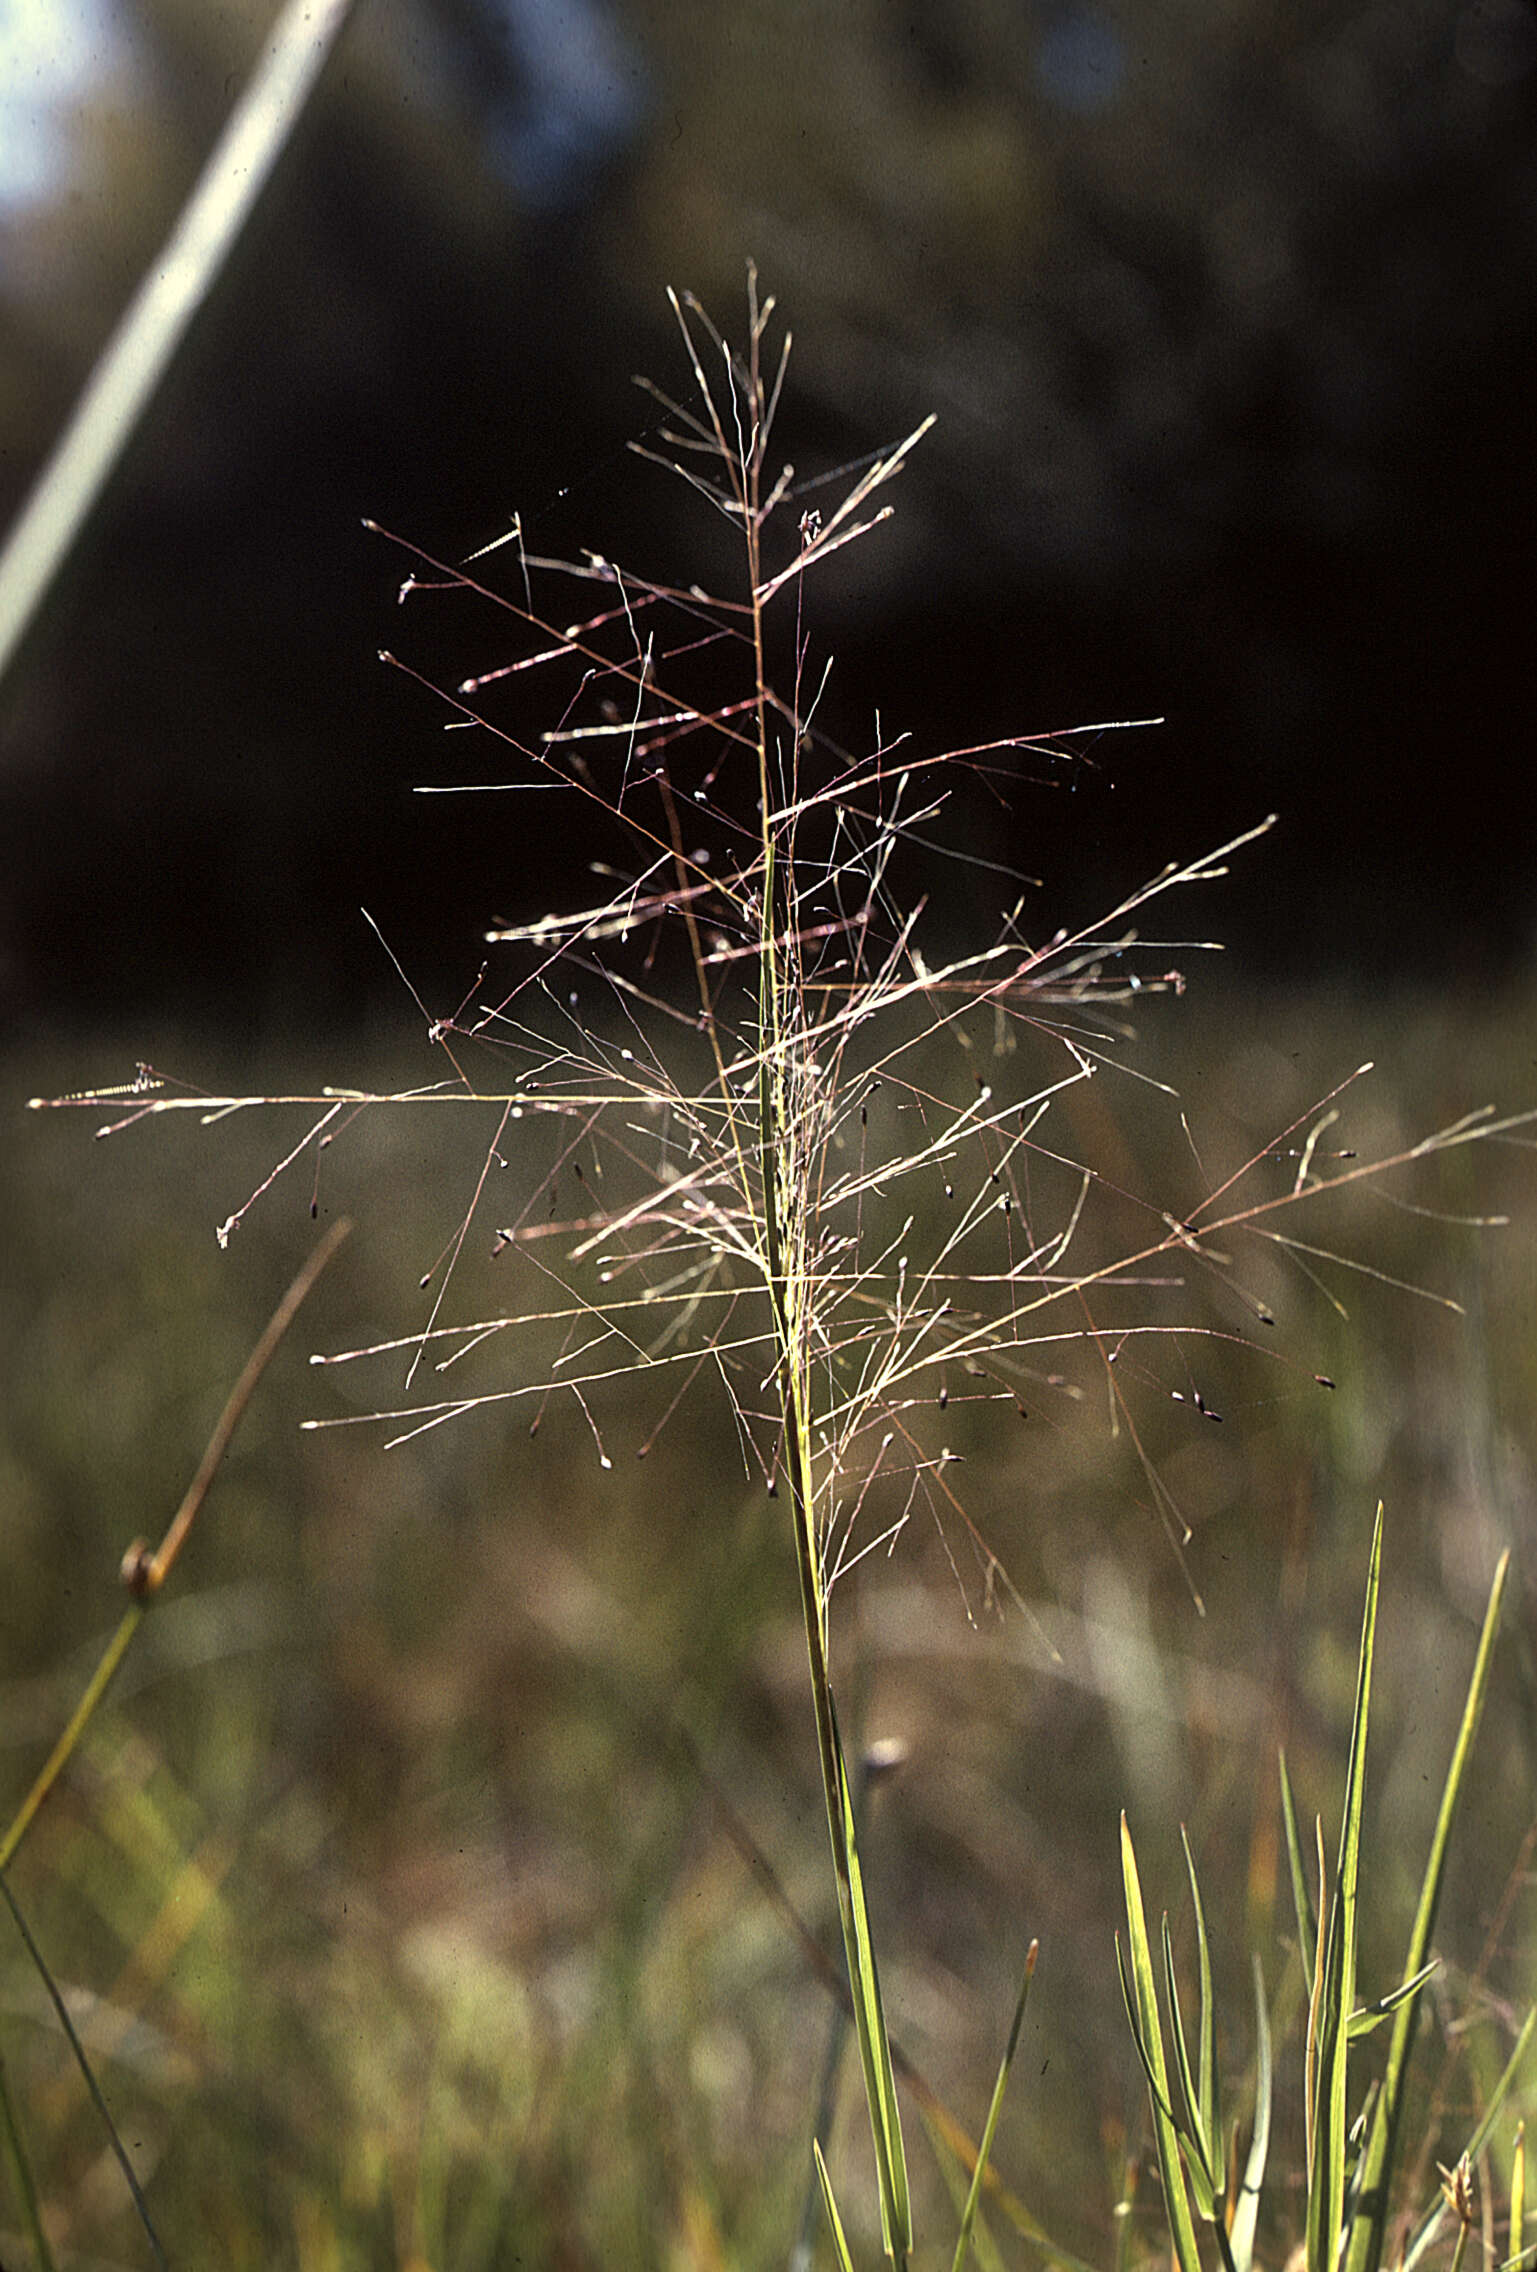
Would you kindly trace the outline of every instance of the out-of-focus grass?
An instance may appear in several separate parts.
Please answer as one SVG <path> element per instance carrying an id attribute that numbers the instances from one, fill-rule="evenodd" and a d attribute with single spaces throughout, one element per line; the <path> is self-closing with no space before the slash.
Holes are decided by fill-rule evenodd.
<path id="1" fill-rule="evenodd" d="M 299 1419 L 339 1408 L 336 1379 L 303 1359 L 420 1322 L 419 1280 L 460 1217 L 476 1134 L 416 1136 L 379 1116 L 325 1160 L 320 1205 L 360 1219 L 250 1411 L 186 1555 L 77 1764 L 21 1849 L 11 1883 L 69 2000 L 174 2261 L 242 2266 L 783 2263 L 809 2173 L 810 2101 L 829 2005 L 675 1732 L 683 1728 L 810 1925 L 836 1949 L 789 1546 L 703 1389 L 637 1462 L 657 1411 L 606 1409 L 607 1473 L 575 1409 L 553 1408 L 533 1443 L 521 1417 L 482 1416 L 386 1452 L 376 1431 L 300 1437 Z M 1320 1264 L 1348 1319 L 1279 1265 L 1271 1297 L 1288 1366 L 1229 1361 L 1203 1341 L 1162 1365 L 1151 1447 L 1190 1516 L 1206 1619 L 1197 1619 L 1132 1462 L 1088 1401 L 955 1407 L 969 1505 L 1036 1613 L 968 1616 L 938 1539 L 912 1531 L 846 1585 L 838 1646 L 866 1736 L 900 1736 L 909 1756 L 875 1801 L 865 1858 L 894 2033 L 963 2120 L 979 2129 L 1029 1938 L 1042 1957 L 994 2160 L 1063 2243 L 1108 2266 L 1125 2147 L 1141 2151 L 1142 2077 L 1125 2038 L 1113 1960 L 1119 1807 L 1135 1803 L 1149 1900 L 1177 1903 L 1176 1822 L 1187 1820 L 1223 1960 L 1260 1945 L 1276 1992 L 1288 1915 L 1273 1766 L 1284 1739 L 1303 1808 L 1336 1809 L 1362 1575 L 1376 1497 L 1389 1509 L 1369 1818 L 1388 1890 L 1402 1848 L 1402 1909 L 1364 1919 L 1363 1986 L 1389 1984 L 1496 1554 L 1513 1544 L 1512 1607 L 1442 1912 L 1439 2011 L 1473 2023 L 1447 2045 L 1443 2097 L 1454 2136 L 1499 2065 L 1534 1950 L 1530 1893 L 1498 1906 L 1536 1807 L 1531 1639 L 1537 1259 L 1530 1154 L 1508 1146 L 1437 1164 L 1442 1204 L 1514 1223 L 1480 1234 L 1365 1196 L 1334 1241 L 1388 1275 L 1460 1298 L 1468 1317 Z M 0 1477 L 8 1582 L 0 1602 L 0 1744 L 10 1813 L 121 1610 L 114 1571 L 131 1537 L 159 1535 L 253 1338 L 311 1236 L 308 1181 L 280 1184 L 220 1254 L 212 1233 L 284 1148 L 252 1120 L 90 1139 L 87 1121 L 18 1110 L 141 1053 L 139 1035 L 48 1065 L 12 1065 L 0 1253 Z M 1075 1096 L 1089 1157 L 1180 1204 L 1368 1055 L 1382 1064 L 1323 1143 L 1419 1133 L 1491 1098 L 1514 1107 L 1537 1095 L 1529 992 L 1491 1004 L 1261 999 L 1198 985 L 1194 1001 L 1148 1006 L 1138 1061 L 1180 1088 L 1199 1167 L 1166 1100 L 1104 1078 Z M 0 2027 L 61 2260 L 141 2260 L 119 2176 L 21 1948 L 0 1942 Z M 844 2209 L 869 2234 L 868 2139 L 855 2091 L 832 2145 Z M 315 1079 L 420 1077 L 363 1049 L 331 1050 Z M 202 1050 L 163 1069 L 216 1083 Z M 1248 2009 L 1243 1973 L 1222 1985 L 1223 2009 Z M 1279 2261 L 1293 2230 L 1260 2234 L 1261 2258 Z M 495 1293 L 486 1241 L 465 1264 Z M 299 1062 L 274 1045 L 260 1078 Z"/>

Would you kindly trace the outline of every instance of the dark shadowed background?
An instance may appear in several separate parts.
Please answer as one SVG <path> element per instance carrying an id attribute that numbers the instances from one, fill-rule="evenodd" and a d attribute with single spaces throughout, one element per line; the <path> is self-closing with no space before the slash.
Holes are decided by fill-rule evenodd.
<path id="1" fill-rule="evenodd" d="M 749 255 L 798 334 L 780 442 L 803 476 L 940 417 L 898 493 L 899 521 L 820 588 L 815 636 L 838 657 L 830 707 L 847 739 L 905 726 L 928 747 L 1004 731 L 1159 713 L 1163 729 L 1095 746 L 1092 766 L 1025 805 L 1007 851 L 1073 909 L 1276 808 L 1283 825 L 1209 919 L 1260 972 L 1488 975 L 1531 950 L 1537 854 L 1529 780 L 1534 460 L 1528 437 L 1537 286 L 1537 21 L 1527 0 L 1312 8 L 1055 5 L 678 5 L 675 0 L 362 0 L 294 145 L 0 698 L 0 988 L 23 1032 L 127 1011 L 324 1024 L 399 986 L 356 909 L 370 906 L 435 1007 L 471 980 L 482 921 L 564 898 L 571 846 L 506 828 L 506 807 L 413 802 L 412 785 L 463 771 L 428 702 L 373 660 L 397 635 L 398 560 L 359 526 L 365 514 L 456 560 L 521 516 L 537 550 L 594 546 L 664 574 L 688 572 L 698 519 L 623 447 L 654 415 L 630 373 L 679 382 L 664 286 L 691 288 L 738 331 Z M 0 514 L 15 507 L 212 142 L 273 15 L 247 0 L 49 0 L 34 53 L 15 10 L 0 63 Z M 453 679 L 496 659 L 487 624 L 458 602 L 434 612 L 425 658 Z"/>

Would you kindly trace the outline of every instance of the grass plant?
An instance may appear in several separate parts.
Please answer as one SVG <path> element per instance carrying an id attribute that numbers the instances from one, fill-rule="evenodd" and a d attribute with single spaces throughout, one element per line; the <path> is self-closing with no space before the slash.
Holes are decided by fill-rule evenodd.
<path id="1" fill-rule="evenodd" d="M 488 606 L 502 646 L 454 688 L 392 653 L 475 757 L 445 792 L 508 800 L 565 796 L 597 884 L 576 912 L 545 908 L 487 931 L 493 958 L 452 1013 L 423 1011 L 436 1077 L 396 1088 L 325 1084 L 263 1094 L 203 1089 L 142 1068 L 135 1082 L 47 1100 L 105 1117 L 103 1136 L 188 1115 L 219 1130 L 259 1112 L 299 1113 L 298 1132 L 218 1227 L 223 1247 L 286 1179 L 317 1214 L 341 1149 L 382 1118 L 473 1130 L 466 1197 L 451 1209 L 414 1326 L 315 1358 L 337 1403 L 311 1430 L 375 1428 L 402 1451 L 453 1423 L 575 1413 L 590 1450 L 585 1496 L 604 1491 L 618 1452 L 653 1464 L 689 1429 L 714 1446 L 723 1521 L 744 1495 L 781 1510 L 794 1570 L 847 1999 L 865 2100 L 878 2246 L 896 2267 L 918 2260 L 900 2078 L 878 1960 L 880 1899 L 851 1792 L 836 1604 L 919 1530 L 936 1542 L 969 1620 L 1034 1614 L 979 1499 L 966 1447 L 990 1418 L 1044 1414 L 1056 1432 L 1101 1409 L 1198 1613 L 1203 1592 L 1190 1513 L 1158 1450 L 1171 1405 L 1198 1431 L 1224 1425 L 1216 1381 L 1266 1377 L 1323 1404 L 1335 1381 L 1279 1322 L 1349 1271 L 1393 1277 L 1337 1242 L 1328 1215 L 1365 1187 L 1435 1210 L 1435 1179 L 1476 1144 L 1519 1140 L 1531 1117 L 1476 1111 L 1376 1148 L 1347 1140 L 1365 1064 L 1231 1158 L 1207 1158 L 1172 1092 L 1135 1062 L 1129 1009 L 1184 990 L 1182 957 L 1206 941 L 1143 935 L 1153 904 L 1216 882 L 1267 822 L 1126 892 L 1101 916 L 1036 929 L 1028 883 L 998 851 L 998 817 L 1031 774 L 1065 775 L 1105 726 L 922 751 L 880 730 L 861 748 L 833 730 L 829 667 L 816 645 L 818 579 L 888 516 L 886 496 L 927 428 L 839 473 L 803 478 L 772 454 L 790 347 L 750 276 L 744 343 L 734 350 L 693 300 L 674 300 L 688 390 L 651 394 L 657 419 L 638 454 L 683 481 L 731 540 L 736 583 L 723 589 L 654 578 L 592 553 L 562 561 L 530 551 L 522 525 L 464 566 L 410 545 L 402 602 Z M 1198 2261 L 1185 2188 L 1241 2272 L 1252 2259 L 1256 2184 L 1236 2198 L 1226 2177 L 1203 1919 L 1201 2016 L 1193 2061 L 1175 2008 L 1177 2115 L 1128 1835 L 1129 2004 L 1150 2084 L 1163 2185 L 1183 2272 Z M 1352 2014 L 1360 1782 L 1356 1777 L 1326 1943 L 1313 1965 L 1311 2161 L 1309 2272 L 1333 2272 L 1345 2220 L 1344 2046 Z M 1028 1918 L 1015 1921 L 1031 1948 L 980 2150 L 927 2088 L 918 2101 L 965 2172 L 955 2260 L 997 2260 L 983 2213 L 990 2196 L 1035 2254 L 1075 2262 L 986 2170 L 1036 1959 Z M 1177 1168 L 1161 1190 L 1092 1151 L 1090 1095 L 1112 1084 L 1167 1116 Z M 837 2260 L 855 2262 L 864 2192 L 819 2135 L 813 2157 Z M 924 889 L 950 866 L 999 911 L 980 936 L 957 941 Z M 1393 2158 L 1399 2104 L 1390 2082 L 1359 2166 Z M 1363 1754 L 1371 1662 L 1364 1645 L 1357 1715 Z M 1404 2010 L 1412 2012 L 1424 1959 L 1407 1967 Z M 401 1386 L 352 1388 L 392 1366 Z M 545 724 L 525 723 L 541 685 Z"/>
<path id="2" fill-rule="evenodd" d="M 1422 1992 L 1436 1967 L 1430 1951 L 1451 1831 L 1487 1692 L 1509 1566 L 1508 1551 L 1495 1571 L 1453 1757 L 1448 1768 L 1401 1979 L 1389 1992 L 1364 2005 L 1356 2002 L 1358 1916 L 1372 1879 L 1362 1873 L 1362 1833 L 1368 1733 L 1382 1556 L 1383 1513 L 1379 1506 L 1372 1544 L 1335 1877 L 1329 1889 L 1321 1818 L 1316 1835 L 1318 1898 L 1311 1894 L 1284 1752 L 1280 1772 L 1297 1936 L 1308 1996 L 1304 2059 L 1307 2227 L 1297 2256 L 1308 2272 L 1328 2272 L 1337 2265 L 1379 2272 L 1401 2145 L 1407 2064 Z M 1196 2217 L 1211 2229 L 1224 2272 L 1251 2272 L 1271 2126 L 1272 2057 L 1263 1978 L 1256 1959 L 1256 2070 L 1250 2142 L 1241 2172 L 1224 2127 L 1217 2076 L 1212 1972 L 1204 1909 L 1189 1840 L 1183 1837 L 1199 1960 L 1195 2058 L 1182 2011 L 1168 1913 L 1161 1928 L 1163 1971 L 1177 2090 L 1171 2077 L 1133 1839 L 1123 1812 L 1121 1831 L 1127 1938 L 1117 1952 L 1126 2011 L 1148 2083 L 1165 2212 L 1180 2272 L 1199 2272 Z M 1484 2152 L 1537 2025 L 1535 2006 L 1520 2024 L 1510 2059 L 1436 2203 L 1403 2221 L 1414 2237 L 1396 2257 L 1406 2265 L 1421 2257 L 1446 2208 L 1459 2220 L 1458 2263 L 1471 2223 L 1471 2169 Z M 1391 2015 L 1394 2025 L 1386 2066 L 1358 2113 L 1350 2108 L 1349 2049 Z M 1524 2189 L 1519 2139 L 1510 2162 L 1510 2254 L 1519 2254 Z"/>

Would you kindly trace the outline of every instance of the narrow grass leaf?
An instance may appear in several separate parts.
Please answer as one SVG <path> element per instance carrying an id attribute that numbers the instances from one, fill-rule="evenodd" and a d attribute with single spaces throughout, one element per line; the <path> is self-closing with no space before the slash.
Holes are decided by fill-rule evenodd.
<path id="1" fill-rule="evenodd" d="M 1123 1962 L 1120 1975 L 1133 2031 L 1150 2084 L 1156 2148 L 1164 2191 L 1165 2209 L 1181 2272 L 1200 2272 L 1199 2257 L 1174 2120 L 1172 2115 L 1152 1961 L 1132 1836 L 1123 1810 L 1121 1818 L 1121 1852 L 1128 1931 L 1130 1981 Z"/>
<path id="2" fill-rule="evenodd" d="M 1416 1995 L 1437 1968 L 1438 1960 L 1432 1959 L 1423 1966 L 1418 1973 L 1400 1983 L 1397 1987 L 1372 2003 L 1358 2008 L 1351 2014 L 1348 2023 L 1348 2034 L 1352 2041 L 1371 2033 L 1382 2019 L 1398 2011 L 1403 2004 Z"/>
<path id="3" fill-rule="evenodd" d="M 1314 2155 L 1310 2177 L 1307 2228 L 1307 2272 L 1334 2272 L 1343 2224 L 1347 2153 L 1347 2021 L 1354 2004 L 1354 1992 L 1361 1830 L 1376 1621 L 1381 1565 L 1383 1510 L 1379 1502 L 1373 1535 L 1342 1815 L 1339 1857 L 1324 1955 L 1315 2046 L 1316 2076 Z"/>
<path id="4" fill-rule="evenodd" d="M 1172 1937 L 1166 1912 L 1161 1920 L 1161 1939 L 1170 2015 L 1170 2029 L 1175 2061 L 1188 2120 L 1188 2127 L 1176 2125 L 1186 2146 L 1190 2180 L 1198 2215 L 1211 2222 L 1218 2213 L 1217 2175 L 1214 2165 L 1211 2140 L 1204 2127 L 1198 2081 L 1191 2062 L 1175 1970 Z"/>
<path id="5" fill-rule="evenodd" d="M 1008 2038 L 995 2083 L 976 2163 L 962 2215 L 952 2272 L 962 2272 L 976 2217 L 987 2166 L 1009 2076 L 1017 2045 L 1038 1955 L 1038 1941 L 1032 1940 L 1028 1952 Z"/>
<path id="6" fill-rule="evenodd" d="M 1519 2259 L 1523 2252 L 1525 2173 L 1524 2121 L 1517 2124 L 1512 2151 L 1509 2197 L 1508 2257 L 1512 2260 Z"/>
<path id="7" fill-rule="evenodd" d="M 1315 1818 L 1315 1842 L 1320 1894 L 1317 1915 L 1317 1935 L 1312 1954 L 1311 1987 L 1307 2019 L 1304 2078 L 1306 2176 L 1311 2190 L 1317 2154 L 1319 2115 L 1319 2047 L 1325 1973 L 1325 1937 L 1327 1925 L 1327 1869 L 1322 1818 Z"/>
<path id="8" fill-rule="evenodd" d="M 1200 2128 L 1213 2156 L 1220 2155 L 1222 2129 L 1215 2046 L 1215 2017 L 1209 1945 L 1202 1899 L 1187 1831 L 1182 1823 L 1181 1838 L 1191 1890 L 1196 1925 L 1200 2003 L 1198 2084 Z"/>
<path id="9" fill-rule="evenodd" d="M 854 2272 L 853 2263 L 819 2139 L 814 2141 L 814 2156 L 834 2245 L 842 2272 Z"/>
<path id="10" fill-rule="evenodd" d="M 1127 1966 L 1127 1958 L 1118 1933 L 1115 1942 L 1118 1972 L 1126 2014 L 1140 2062 L 1157 2110 L 1166 2115 L 1178 2134 L 1179 2124 L 1165 2089 L 1160 2089 L 1159 2074 L 1142 2034 L 1137 1992 Z"/>
<path id="11" fill-rule="evenodd" d="M 1311 1999 L 1314 1982 L 1314 1946 L 1317 1934 L 1317 1921 L 1307 1881 L 1294 1797 L 1284 1749 L 1278 1754 L 1283 1815 L 1287 1846 L 1289 1871 L 1297 1929 L 1299 1951 L 1307 1992 Z"/>
<path id="12" fill-rule="evenodd" d="M 1403 1968 L 1409 1992 L 1397 2011 L 1375 2114 L 1362 2159 L 1363 2209 L 1352 2230 L 1346 2272 L 1378 2272 L 1386 2227 L 1387 2197 L 1397 2157 L 1406 2071 L 1418 2008 L 1417 1986 L 1425 1975 L 1453 1822 L 1487 1691 L 1509 1564 L 1508 1550 L 1500 1559 L 1493 1578 L 1458 1735 L 1446 1778 Z"/>

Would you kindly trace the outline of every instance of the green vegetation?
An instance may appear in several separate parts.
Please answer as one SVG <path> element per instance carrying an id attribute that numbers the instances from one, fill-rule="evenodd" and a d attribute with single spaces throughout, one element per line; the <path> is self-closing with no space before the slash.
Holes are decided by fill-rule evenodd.
<path id="1" fill-rule="evenodd" d="M 1311 1897 L 1283 1753 L 1281 1775 L 1297 1935 L 1308 1992 L 1304 2082 L 1307 2195 L 1305 2262 L 1311 2272 L 1343 2262 L 1374 2272 L 1381 2263 L 1406 2089 L 1406 2061 L 1421 1993 L 1436 1967 L 1429 1953 L 1452 1823 L 1484 1703 L 1508 1569 L 1508 1554 L 1497 1566 L 1458 1739 L 1447 1776 L 1402 1978 L 1385 1996 L 1361 2006 L 1355 2000 L 1358 1921 L 1363 1898 L 1361 1838 L 1383 1528 L 1381 1508 L 1373 1538 L 1335 1881 L 1328 1894 L 1322 1821 L 1317 1834 L 1319 1900 Z M 1122 1850 L 1129 1950 L 1118 1958 L 1127 2013 L 1147 2077 L 1166 2213 L 1181 2272 L 1195 2272 L 1200 2262 L 1191 2207 L 1211 2226 L 1225 2272 L 1250 2272 L 1271 2124 L 1272 2062 L 1262 1974 L 1256 1973 L 1256 2062 L 1252 2132 L 1241 2181 L 1227 2148 L 1218 2087 L 1210 1951 L 1194 1861 L 1185 1842 L 1199 1957 L 1198 2057 L 1192 2063 L 1177 1983 L 1168 1915 L 1162 1921 L 1162 1948 L 1181 2120 L 1166 2061 L 1153 1965 L 1132 1838 L 1122 1815 Z M 1464 2241 L 1471 2226 L 1471 2167 L 1483 2154 L 1537 2022 L 1537 2006 L 1525 2014 L 1509 2062 L 1444 2190 Z M 1348 2047 L 1391 2013 L 1395 2023 L 1387 2065 L 1356 2121 L 1347 2092 Z M 1418 2261 L 1441 2219 L 1440 2202 L 1430 2210 L 1403 2262 Z M 1519 2189 L 1522 2144 L 1513 2145 L 1509 2200 Z M 1519 2254 L 1519 2213 L 1509 2226 L 1510 2254 Z"/>
<path id="2" fill-rule="evenodd" d="M 1183 2272 L 1210 2247 L 1241 2270 L 1303 2245 L 1310 2271 L 1376 2272 L 1390 2175 L 1414 2203 L 1436 2152 L 1476 2157 L 1514 2080 L 1531 1767 L 1517 1684 L 1473 1764 L 1506 1568 L 1494 1497 L 1405 1521 L 1397 1671 L 1400 1777 L 1380 1851 L 1411 1839 L 1471 1601 L 1495 1587 L 1402 1967 L 1402 1879 L 1363 1864 L 1367 1703 L 1378 1692 L 1379 1534 L 1359 1657 L 1339 1637 L 1365 1559 L 1365 1481 L 1412 1504 L 1427 1376 L 1518 1486 L 1496 1411 L 1522 1409 L 1531 1359 L 1484 1323 L 1481 1409 L 1444 1286 L 1531 1125 L 1456 1101 L 1416 1135 L 1348 1058 L 1297 1092 L 1283 1014 L 1220 1001 L 1183 1045 L 1167 1021 L 1186 976 L 1141 928 L 1153 902 L 1221 882 L 1229 844 L 1040 939 L 1023 883 L 977 850 L 1026 765 L 1071 763 L 1071 734 L 933 752 L 835 740 L 813 626 L 823 565 L 873 529 L 918 434 L 839 479 L 800 487 L 770 450 L 787 357 L 752 286 L 742 352 L 680 304 L 689 393 L 661 401 L 662 456 L 728 529 L 738 567 L 723 595 L 504 545 L 507 589 L 409 548 L 412 607 L 481 595 L 513 651 L 438 698 L 469 751 L 464 793 L 564 793 L 592 849 L 596 903 L 497 928 L 495 970 L 428 1030 L 433 1079 L 296 1078 L 282 1095 L 159 1074 L 59 1099 L 115 1135 L 91 1174 L 40 1145 L 26 1271 L 48 1282 L 49 1177 L 86 1236 L 142 1258 L 116 1316 L 61 1290 L 35 1323 L 9 1460 L 19 1512 L 9 1725 L 24 1768 L 4 1861 L 39 1954 L 14 1956 L 1 2104 L 32 2255 L 254 2265 L 769 2264 L 786 2260 L 809 2196 L 838 2262 L 1137 2263 L 1164 2246 L 1135 2182 L 1149 2147 Z M 347 1196 L 366 1229 L 313 1292 L 303 1458 L 277 1343 L 308 1273 L 257 1354 L 274 1361 L 196 1531 L 210 1459 L 161 1548 L 129 1554 L 132 1606 L 101 1654 L 102 1593 L 59 1604 L 60 1537 L 73 1519 L 91 1569 L 119 1512 L 151 1538 L 179 1496 L 170 1399 L 222 1389 L 257 1337 L 183 1222 L 214 1177 L 219 1254 L 256 1248 L 245 1284 L 269 1302 L 292 1273 L 291 1228 Z M 1149 2099 L 1146 2130 L 1111 1974 L 1117 1810 L 1167 1845 L 1182 1814 L 1201 1982 L 1192 2058 L 1167 1924 L 1163 2019 L 1130 1834 L 1123 1830 L 1124 1988 Z M 1221 1947 L 1254 1939 L 1278 1967 L 1258 1992 L 1242 2186 L 1218 2094 Z M 1339 1865 L 1312 1904 L 1292 1797 L 1348 1758 Z M 1344 2056 L 1379 1962 L 1395 2026 L 1364 2129 Z M 924 893 L 951 856 L 1001 910 L 982 938 L 947 938 Z M 166 1222 L 124 1243 L 124 1143 L 154 1130 Z M 1411 2104 L 1408 2034 L 1460 1950 L 1433 2098 Z M 1366 1362 L 1356 1284 L 1372 1327 L 1418 1307 L 1436 1326 L 1379 1343 L 1403 1377 L 1398 1427 Z M 1304 2136 L 1271 2111 L 1271 2065 L 1294 2044 L 1305 2059 Z M 80 2006 L 73 2066 L 35 2001 L 41 1973 Z M 848 2087 L 817 2094 L 828 2017 L 853 2036 Z M 373 1319 L 415 1287 L 419 1324 L 381 1338 Z M 1457 1800 L 1477 1891 L 1448 1875 Z M 1466 1081 L 1471 1037 L 1458 1027 L 1444 1079 Z M 1284 1822 L 1295 1918 L 1277 1916 Z"/>

